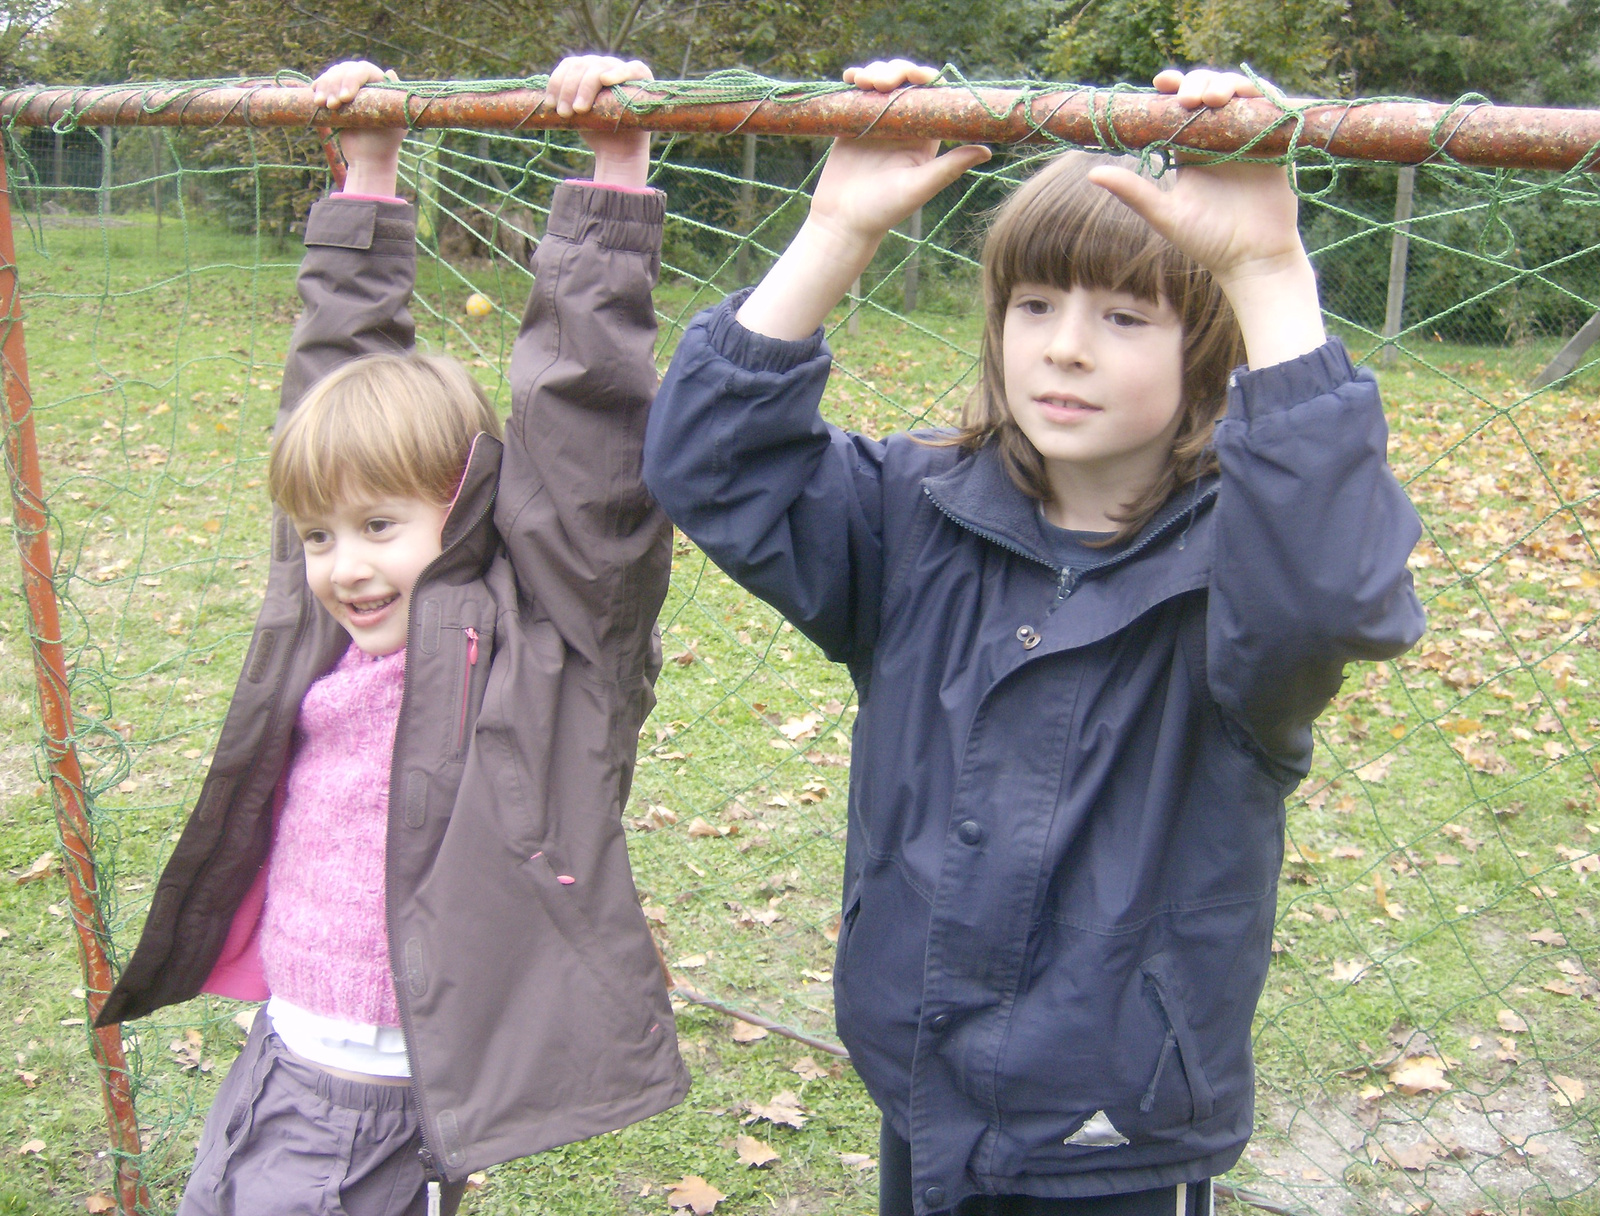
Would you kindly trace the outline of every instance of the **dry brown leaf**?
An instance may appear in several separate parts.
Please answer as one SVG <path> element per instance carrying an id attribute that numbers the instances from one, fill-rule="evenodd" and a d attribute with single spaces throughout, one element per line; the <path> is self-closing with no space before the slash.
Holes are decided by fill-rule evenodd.
<path id="1" fill-rule="evenodd" d="M 1552 1090 L 1552 1100 L 1559 1105 L 1567 1107 L 1574 1106 L 1586 1097 L 1586 1087 L 1583 1080 L 1553 1073 L 1549 1078 Z"/>
<path id="2" fill-rule="evenodd" d="M 1369 1149 L 1374 1161 L 1384 1162 L 1402 1170 L 1423 1171 L 1443 1155 L 1437 1147 L 1428 1143 L 1421 1142 L 1398 1147 L 1380 1143 L 1370 1145 Z"/>
<path id="3" fill-rule="evenodd" d="M 41 1139 L 31 1139 L 20 1146 L 17 1151 L 19 1155 L 37 1155 L 42 1153 L 46 1147 L 46 1143 Z"/>
<path id="4" fill-rule="evenodd" d="M 864 1171 L 875 1167 L 878 1161 L 870 1155 L 861 1153 L 842 1153 L 838 1155 L 842 1164 L 860 1171 Z"/>
<path id="5" fill-rule="evenodd" d="M 780 1155 L 769 1144 L 749 1135 L 742 1134 L 736 1137 L 735 1146 L 740 1163 L 750 1168 L 764 1168 L 780 1160 Z"/>
<path id="6" fill-rule="evenodd" d="M 1524 1033 L 1529 1029 L 1526 1021 L 1513 1011 L 1508 1009 L 1503 1009 L 1497 1014 L 1496 1021 L 1500 1029 L 1511 1034 Z"/>
<path id="7" fill-rule="evenodd" d="M 729 824 L 721 826 L 712 825 L 703 818 L 696 817 L 691 822 L 687 830 L 689 836 L 698 838 L 713 837 L 725 837 L 738 834 L 739 829 L 737 824 Z"/>
<path id="8" fill-rule="evenodd" d="M 1564 981 L 1558 980 L 1552 980 L 1540 985 L 1545 990 L 1559 996 L 1573 996 L 1578 994 L 1578 990 Z"/>
<path id="9" fill-rule="evenodd" d="M 672 1184 L 668 1194 L 669 1206 L 674 1209 L 689 1208 L 698 1216 L 708 1216 L 726 1196 L 708 1183 L 702 1176 L 686 1175 L 679 1182 Z"/>
<path id="10" fill-rule="evenodd" d="M 1426 1093 L 1442 1093 L 1454 1088 L 1445 1076 L 1445 1063 L 1436 1056 L 1406 1056 L 1390 1067 L 1387 1074 L 1391 1083 L 1403 1094 L 1410 1096 Z"/>
<path id="11" fill-rule="evenodd" d="M 91 1213 L 105 1213 L 113 1211 L 116 1205 L 112 1199 L 101 1193 L 96 1193 L 86 1197 L 84 1202 L 86 1210 Z"/>
<path id="12" fill-rule="evenodd" d="M 759 1041 L 768 1037 L 769 1032 L 766 1028 L 735 1018 L 732 1033 L 733 1042 L 744 1044 Z"/>
<path id="13" fill-rule="evenodd" d="M 1392 763 L 1393 757 L 1388 754 L 1366 763 L 1355 770 L 1355 774 L 1361 781 L 1369 783 L 1381 783 L 1387 776 Z"/>
<path id="14" fill-rule="evenodd" d="M 1366 853 L 1365 849 L 1359 846 L 1351 845 L 1343 845 L 1334 847 L 1330 852 L 1330 857 L 1337 860 L 1358 860 L 1364 857 Z"/>
<path id="15" fill-rule="evenodd" d="M 1355 984 L 1360 982 L 1368 969 L 1368 964 L 1353 959 L 1348 961 L 1336 960 L 1333 965 L 1328 978 L 1337 983 Z"/>
<path id="16" fill-rule="evenodd" d="M 801 1057 L 790 1069 L 804 1081 L 819 1080 L 828 1076 L 827 1070 L 819 1066 L 810 1055 Z"/>
<path id="17" fill-rule="evenodd" d="M 767 1104 L 747 1103 L 748 1114 L 740 1123 L 748 1124 L 757 1120 L 764 1120 L 777 1125 L 789 1126 L 797 1130 L 803 1128 L 808 1118 L 796 1095 L 791 1091 L 781 1091 Z"/>
<path id="18" fill-rule="evenodd" d="M 34 860 L 27 870 L 16 876 L 17 884 L 23 884 L 44 879 L 53 873 L 56 868 L 56 855 L 52 852 L 47 851 Z"/>
<path id="19" fill-rule="evenodd" d="M 675 969 L 694 970 L 702 968 L 706 965 L 708 958 L 707 954 L 691 954 L 679 958 L 675 964 Z"/>
<path id="20" fill-rule="evenodd" d="M 1567 945 L 1567 940 L 1564 934 L 1557 930 L 1549 928 L 1544 928 L 1529 934 L 1527 939 L 1533 943 L 1557 947 L 1561 947 Z"/>
<path id="21" fill-rule="evenodd" d="M 260 1012 L 261 1006 L 240 1010 L 232 1018 L 233 1023 L 242 1031 L 247 1034 L 251 1031 L 257 1016 Z"/>

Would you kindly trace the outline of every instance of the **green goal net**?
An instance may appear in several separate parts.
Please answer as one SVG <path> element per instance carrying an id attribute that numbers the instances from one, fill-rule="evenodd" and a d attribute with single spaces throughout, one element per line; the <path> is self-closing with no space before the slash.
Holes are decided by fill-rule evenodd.
<path id="1" fill-rule="evenodd" d="M 1600 806 L 1595 761 L 1599 729 L 1600 368 L 1575 344 L 1570 373 L 1531 388 L 1600 306 L 1599 192 L 1590 174 L 1466 169 L 1443 158 L 1412 171 L 1302 153 L 1295 174 L 1330 326 L 1380 378 L 1392 430 L 1390 456 L 1426 526 L 1411 564 L 1431 625 L 1420 645 L 1395 662 L 1355 666 L 1317 727 L 1317 764 L 1292 800 L 1273 964 L 1256 1024 L 1257 1134 L 1227 1183 L 1232 1209 L 1308 1213 L 1592 1213 L 1600 1211 Z M 134 944 L 162 864 L 198 792 L 262 594 L 268 563 L 265 461 L 289 329 L 303 212 L 329 181 L 320 141 L 311 131 L 90 127 L 65 122 L 8 130 L 10 201 L 48 529 L 105 949 L 115 967 Z M 695 1174 L 723 1193 L 719 1212 L 848 1212 L 872 1206 L 876 1118 L 833 1038 L 831 989 L 855 700 L 848 676 L 679 536 L 662 627 L 666 660 L 625 817 L 642 906 L 678 986 L 679 1027 L 697 1088 L 683 1108 L 616 1135 L 488 1172 L 464 1211 L 667 1212 L 671 1183 Z M 0 840 L 13 875 L 0 899 L 0 1156 L 0 1210 L 81 1211 L 116 1194 L 55 840 L 24 599 L 0 598 Z M 987 211 L 1055 147 L 1012 147 L 941 195 L 887 242 L 828 328 L 836 367 L 823 408 L 832 422 L 872 434 L 951 422 L 974 381 L 982 320 L 976 262 Z M 461 359 L 507 410 L 505 371 L 553 183 L 588 170 L 572 134 L 418 130 L 403 149 L 403 191 L 419 203 L 418 340 Z M 763 272 L 799 225 L 826 141 L 732 134 L 655 137 L 652 181 L 669 195 L 657 358 L 663 368 L 690 317 Z M 243 1038 L 241 1005 L 204 998 L 123 1027 L 149 1211 L 172 1210 L 215 1086 Z M 741 1136 L 758 1136 L 780 1159 L 759 1171 L 740 1160 Z"/>

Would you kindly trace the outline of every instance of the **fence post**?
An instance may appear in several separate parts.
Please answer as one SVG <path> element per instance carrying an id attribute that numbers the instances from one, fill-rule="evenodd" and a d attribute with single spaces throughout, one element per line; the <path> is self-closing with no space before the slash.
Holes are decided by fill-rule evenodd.
<path id="1" fill-rule="evenodd" d="M 917 303 L 922 232 L 922 208 L 918 207 L 912 214 L 909 221 L 909 238 L 912 243 L 903 272 L 903 309 L 907 314 L 916 310 Z"/>
<path id="2" fill-rule="evenodd" d="M 755 225 L 754 208 L 754 187 L 757 168 L 757 135 L 747 133 L 743 137 L 742 162 L 742 178 L 739 190 L 739 231 L 745 238 L 737 248 L 735 273 L 739 288 L 748 285 L 751 273 L 749 253 L 749 237 Z"/>
<path id="3" fill-rule="evenodd" d="M 88 1021 L 92 1027 L 113 982 L 105 945 L 109 935 L 96 900 L 97 881 L 92 852 L 92 833 L 83 798 L 83 777 L 73 738 L 74 726 L 62 641 L 23 333 L 8 181 L 4 157 L 0 158 L 0 369 L 8 413 L 4 453 L 14 510 L 14 533 L 20 556 L 48 773 L 63 853 L 63 866 L 84 975 Z M 91 1031 L 90 1047 L 99 1071 L 115 1168 L 119 1210 L 125 1216 L 148 1210 L 149 1197 L 139 1171 L 140 1140 L 120 1025 Z"/>
<path id="4" fill-rule="evenodd" d="M 109 126 L 101 126 L 100 131 L 102 147 L 100 193 L 100 206 L 102 215 L 109 215 L 111 208 L 111 192 L 113 184 L 113 149 L 115 129 Z"/>
<path id="5" fill-rule="evenodd" d="M 1395 225 L 1393 229 L 1383 336 L 1386 341 L 1380 360 L 1387 365 L 1395 359 L 1395 348 L 1390 341 L 1399 334 L 1402 324 L 1409 242 L 1409 224 L 1412 214 L 1415 167 L 1407 165 L 1400 168 L 1395 210 Z"/>

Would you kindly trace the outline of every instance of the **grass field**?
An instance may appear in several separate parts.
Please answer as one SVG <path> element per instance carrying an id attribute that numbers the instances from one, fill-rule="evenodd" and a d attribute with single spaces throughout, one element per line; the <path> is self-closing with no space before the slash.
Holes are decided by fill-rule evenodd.
<path id="1" fill-rule="evenodd" d="M 1600 1213 L 1600 1138 L 1595 1125 L 1600 981 L 1597 649 L 1600 408 L 1594 375 L 1525 401 L 1521 383 L 1549 350 L 1460 348 L 1432 343 L 1380 371 L 1394 435 L 1390 455 L 1423 515 L 1428 535 L 1411 561 L 1430 613 L 1431 633 L 1399 663 L 1356 668 L 1319 725 L 1318 765 L 1293 802 L 1274 968 L 1257 1023 L 1259 1135 L 1228 1182 L 1305 1213 Z M 265 572 L 264 457 L 294 300 L 293 252 L 170 219 L 161 235 L 140 218 L 120 228 L 52 227 L 20 255 L 29 351 L 82 754 L 90 783 L 105 911 L 117 951 L 131 949 L 162 859 L 197 790 L 249 633 Z M 666 958 L 682 980 L 730 1004 L 830 1039 L 832 940 L 836 925 L 853 692 L 847 677 L 679 539 L 663 626 L 668 656 L 627 816 L 638 887 Z M 724 1016 L 686 1003 L 678 1027 L 696 1086 L 682 1108 L 613 1135 L 489 1172 L 466 1212 L 667 1213 L 670 1184 L 697 1174 L 726 1195 L 718 1213 L 860 1213 L 873 1209 L 876 1112 L 847 1064 L 776 1034 L 754 1039 Z M 99 1092 L 83 1033 L 84 997 L 62 879 L 49 867 L 34 881 L 0 883 L 0 1212 L 82 1213 L 109 1183 Z M 857 331 L 833 336 L 840 367 L 827 407 L 833 420 L 874 434 L 951 415 L 970 376 L 980 319 L 975 311 L 918 311 L 914 323 L 868 307 Z M 168 1211 L 186 1171 L 201 1113 L 243 1036 L 230 1003 L 202 999 L 126 1028 L 157 1211 Z M 19 877 L 58 845 L 31 743 L 37 732 L 18 568 L 9 548 L 0 569 L 0 867 Z M 425 341 L 464 357 L 506 405 L 500 374 L 526 284 L 476 263 L 463 273 L 506 308 L 478 322 L 465 317 L 462 269 L 425 264 L 416 309 Z M 662 287 L 663 366 L 680 321 L 710 299 L 679 279 Z M 805 1110 L 801 1128 L 752 1116 L 784 1090 Z M 764 1170 L 739 1163 L 737 1137 L 755 1135 L 780 1155 Z"/>

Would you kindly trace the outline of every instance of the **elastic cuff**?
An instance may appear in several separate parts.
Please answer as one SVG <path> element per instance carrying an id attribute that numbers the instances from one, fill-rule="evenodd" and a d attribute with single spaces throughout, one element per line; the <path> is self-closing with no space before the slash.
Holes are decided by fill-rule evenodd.
<path id="1" fill-rule="evenodd" d="M 568 184 L 590 187 L 597 189 L 608 190 L 634 194 L 649 194 L 658 193 L 650 186 L 631 186 L 615 183 L 607 183 L 597 182 L 591 179 L 566 179 Z"/>
<path id="2" fill-rule="evenodd" d="M 398 196 L 384 196 L 344 191 L 337 191 L 329 196 L 355 201 L 378 202 L 400 204 L 407 201 Z"/>
<path id="3" fill-rule="evenodd" d="M 552 200 L 546 235 L 577 242 L 592 238 L 604 247 L 645 254 L 658 254 L 660 247 L 665 211 L 665 194 L 654 190 L 638 193 L 603 187 L 598 188 L 569 181 L 557 186 Z"/>
<path id="4" fill-rule="evenodd" d="M 1298 404 L 1335 391 L 1356 378 L 1356 371 L 1341 340 L 1331 337 L 1325 344 L 1303 355 L 1279 364 L 1253 370 L 1238 368 L 1230 375 L 1228 416 L 1248 419 L 1288 409 Z"/>
<path id="5" fill-rule="evenodd" d="M 831 357 L 820 326 L 808 338 L 787 340 L 755 333 L 738 322 L 736 314 L 753 288 L 746 288 L 734 294 L 710 311 L 705 322 L 710 346 L 725 359 L 744 370 L 755 372 L 785 373 L 821 355 Z"/>
<path id="6" fill-rule="evenodd" d="M 377 202 L 335 194 L 314 203 L 308 217 L 304 242 L 307 247 L 326 246 L 383 254 L 411 256 L 414 244 L 416 211 L 412 204 L 403 201 Z"/>

